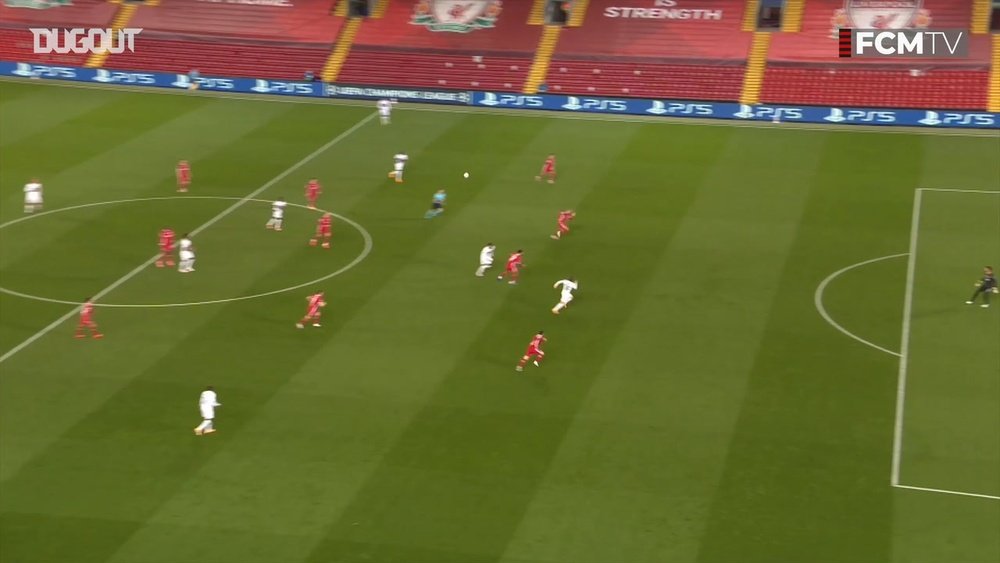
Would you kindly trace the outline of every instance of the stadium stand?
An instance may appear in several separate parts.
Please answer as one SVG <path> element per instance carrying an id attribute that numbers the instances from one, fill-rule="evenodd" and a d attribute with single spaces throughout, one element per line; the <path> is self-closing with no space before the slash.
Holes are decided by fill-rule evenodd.
<path id="1" fill-rule="evenodd" d="M 117 10 L 118 5 L 102 0 L 76 0 L 70 4 L 60 5 L 46 9 L 34 9 L 8 6 L 4 3 L 0 3 L 0 26 L 16 28 L 41 27 L 106 27 Z"/>
<path id="2" fill-rule="evenodd" d="M 203 75 L 240 76 L 294 80 L 329 69 L 334 44 L 343 51 L 332 75 L 342 84 L 519 91 L 526 87 L 555 93 L 707 100 L 748 100 L 745 78 L 759 75 L 747 72 L 753 34 L 751 0 L 685 0 L 672 8 L 655 7 L 652 0 L 581 0 L 569 26 L 557 31 L 551 58 L 528 79 L 543 33 L 540 2 L 528 0 L 475 3 L 436 3 L 425 0 L 382 0 L 374 17 L 345 26 L 346 18 L 336 12 L 333 0 L 247 0 L 239 3 L 222 0 L 155 0 L 134 11 L 127 26 L 143 28 L 134 53 L 115 54 L 90 65 L 119 70 L 141 70 L 184 73 L 197 68 Z M 835 27 L 847 25 L 843 0 L 795 1 L 794 23 L 769 36 L 758 99 L 763 103 L 985 110 L 990 89 L 991 36 L 985 33 L 972 34 L 968 60 L 925 60 L 898 65 L 837 57 Z M 45 10 L 0 6 L 0 59 L 80 66 L 87 61 L 86 55 L 33 55 L 29 26 L 109 27 L 120 4 L 99 0 L 78 0 Z M 898 25 L 985 30 L 986 12 L 967 0 L 924 0 L 896 16 Z M 1000 104 L 1000 72 L 993 81 L 995 104 Z"/>
<path id="3" fill-rule="evenodd" d="M 990 39 L 988 35 L 971 35 L 969 59 L 912 61 L 888 66 L 885 61 L 866 59 L 842 59 L 837 56 L 836 25 L 849 26 L 840 0 L 808 0 L 805 5 L 801 33 L 775 34 L 772 39 L 761 99 L 765 103 L 956 109 L 985 109 L 990 62 Z M 972 19 L 971 2 L 959 0 L 924 0 L 919 12 L 901 12 L 895 19 L 902 25 L 968 29 Z"/>
<path id="4" fill-rule="evenodd" d="M 741 0 L 703 0 L 683 3 L 677 19 L 648 17 L 656 12 L 625 10 L 620 0 L 591 0 L 582 27 L 564 29 L 545 80 L 549 92 L 592 93 L 596 95 L 622 95 L 713 100 L 734 100 L 739 97 L 751 34 L 740 29 L 746 3 Z"/>
<path id="5" fill-rule="evenodd" d="M 302 80 L 307 71 L 318 75 L 328 53 L 328 47 L 290 46 L 270 44 L 201 41 L 172 39 L 151 39 L 140 36 L 136 41 L 136 52 L 111 55 L 104 67 L 117 70 L 139 69 L 150 71 L 184 73 L 196 68 L 204 76 L 257 77 L 290 80 Z"/>
<path id="6" fill-rule="evenodd" d="M 331 0 L 298 0 L 268 4 L 234 3 L 199 0 L 164 0 L 157 6 L 144 7 L 137 12 L 130 25 L 144 29 L 144 33 L 157 36 L 172 35 L 254 40 L 330 46 L 335 40 L 344 19 L 331 15 Z"/>
<path id="7" fill-rule="evenodd" d="M 86 59 L 86 55 L 74 54 L 56 54 L 40 55 L 32 53 L 33 43 L 32 34 L 28 31 L 28 27 L 94 27 L 107 28 L 118 7 L 114 4 L 101 0 L 78 0 L 74 3 L 43 9 L 16 8 L 0 4 L 0 59 L 12 61 L 29 61 L 43 63 L 71 65 L 82 65 Z"/>
<path id="8" fill-rule="evenodd" d="M 318 75 L 345 19 L 331 15 L 329 0 L 296 0 L 294 4 L 263 5 L 219 3 L 194 0 L 167 0 L 156 6 L 142 7 L 130 22 L 130 27 L 141 27 L 144 31 L 136 40 L 136 52 L 111 55 L 103 66 L 114 69 L 137 69 L 182 73 L 195 69 L 206 75 L 260 77 L 300 81 L 307 71 Z"/>
<path id="9" fill-rule="evenodd" d="M 526 25 L 532 2 L 526 1 L 497 3 L 483 13 L 484 19 L 473 18 L 471 13 L 434 13 L 430 2 L 397 0 L 390 3 L 383 18 L 366 20 L 359 30 L 349 55 L 339 74 L 338 82 L 352 84 L 367 84 L 464 89 L 476 87 L 516 92 L 522 87 L 541 33 L 541 27 Z M 454 31 L 434 31 L 443 27 Z"/>

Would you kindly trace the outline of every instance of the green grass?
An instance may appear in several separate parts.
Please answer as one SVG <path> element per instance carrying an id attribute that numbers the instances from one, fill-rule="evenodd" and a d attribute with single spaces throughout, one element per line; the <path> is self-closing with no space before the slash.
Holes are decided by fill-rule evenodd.
<path id="1" fill-rule="evenodd" d="M 302 186 L 313 176 L 325 183 L 321 206 L 363 224 L 375 243 L 364 262 L 319 284 L 256 299 L 187 307 L 103 307 L 96 312 L 106 339 L 75 341 L 71 318 L 0 364 L 0 562 L 220 563 L 274 562 L 529 563 L 756 562 L 987 563 L 1000 559 L 1000 501 L 889 487 L 899 360 L 836 332 L 812 305 L 815 288 L 830 274 L 855 262 L 908 251 L 916 187 L 1000 190 L 999 138 L 585 120 L 479 112 L 454 112 L 398 110 L 390 127 L 369 122 L 259 195 L 302 203 Z M 3 82 L 0 87 L 0 222 L 21 218 L 21 187 L 33 175 L 43 179 L 48 210 L 108 201 L 174 196 L 173 164 L 184 157 L 193 163 L 191 196 L 88 207 L 35 217 L 0 229 L 0 286 L 66 302 L 96 294 L 154 255 L 158 229 L 193 230 L 228 208 L 241 199 L 369 115 L 373 108 L 60 88 Z M 984 310 L 963 305 L 983 264 L 1000 265 L 1000 195 L 924 192 L 913 288 L 902 484 L 1000 495 L 997 418 L 1000 407 L 1000 305 Z M 103 297 L 105 305 L 163 304 L 228 299 L 300 285 L 342 268 L 363 251 L 363 235 L 338 221 L 332 250 L 308 247 L 316 212 L 292 208 L 283 233 L 266 232 L 267 201 L 243 204 L 198 235 L 198 271 L 189 277 L 150 266 Z M 864 339 L 898 351 L 908 264 L 903 256 L 850 271 L 829 284 L 824 300 L 830 315 Z M 73 308 L 0 293 L 0 354 L 10 351 Z M 523 247 L 527 266 L 518 287 L 474 277 L 479 247 L 496 242 L 499 256 Z M 197 394 L 208 383 L 219 390 L 218 434 L 197 439 Z M 322 329 L 295 330 L 308 289 L 325 289 L 329 304 Z M 549 335 L 546 363 L 521 375 L 512 369 L 530 336 L 541 328 Z M 564 316 L 553 317 L 554 280 L 578 277 L 578 296 Z M 532 180 L 546 153 L 559 154 L 560 182 L 552 187 Z M 574 207 L 579 216 L 565 240 L 549 240 L 557 210 Z M 411 154 L 406 184 L 398 186 L 385 177 L 397 150 Z M 421 219 L 433 191 L 448 188 L 449 210 L 433 221 Z"/>

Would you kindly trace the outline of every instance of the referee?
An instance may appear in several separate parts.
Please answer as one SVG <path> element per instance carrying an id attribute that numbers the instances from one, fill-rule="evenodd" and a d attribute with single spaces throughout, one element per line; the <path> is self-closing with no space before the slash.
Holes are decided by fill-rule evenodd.
<path id="1" fill-rule="evenodd" d="M 998 283 L 992 267 L 986 266 L 983 271 L 983 276 L 981 280 L 975 284 L 977 288 L 970 298 L 965 302 L 968 304 L 974 304 L 977 296 L 981 294 L 984 298 L 981 307 L 985 308 L 989 307 L 990 293 L 998 293 Z"/>

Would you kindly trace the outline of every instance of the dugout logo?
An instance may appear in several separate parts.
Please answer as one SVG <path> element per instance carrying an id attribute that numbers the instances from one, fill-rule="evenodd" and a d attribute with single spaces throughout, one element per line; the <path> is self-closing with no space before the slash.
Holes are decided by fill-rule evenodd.
<path id="1" fill-rule="evenodd" d="M 117 29 L 81 28 L 66 29 L 50 28 L 28 28 L 33 37 L 33 44 L 32 53 L 37 54 L 49 54 L 53 53 L 62 54 L 92 54 L 103 53 L 120 54 L 126 52 L 134 52 L 134 45 L 135 37 L 141 32 L 143 28 L 121 28 Z"/>

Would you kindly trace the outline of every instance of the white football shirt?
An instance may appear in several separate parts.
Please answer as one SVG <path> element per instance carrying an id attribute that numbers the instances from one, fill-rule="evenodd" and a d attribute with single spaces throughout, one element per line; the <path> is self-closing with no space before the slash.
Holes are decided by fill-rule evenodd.
<path id="1" fill-rule="evenodd" d="M 272 205 L 272 216 L 275 218 L 282 218 L 284 209 L 288 202 L 282 201 L 274 201 Z"/>
<path id="2" fill-rule="evenodd" d="M 562 294 L 565 295 L 571 296 L 573 291 L 578 288 L 578 283 L 570 280 L 565 279 L 559 281 L 555 283 L 553 287 L 558 288 L 561 284 L 562 288 Z"/>
<path id="3" fill-rule="evenodd" d="M 221 406 L 217 401 L 217 395 L 215 391 L 210 390 L 206 390 L 201 393 L 199 401 L 199 407 L 214 407 Z"/>
<path id="4" fill-rule="evenodd" d="M 489 245 L 482 248 L 480 255 L 480 264 L 492 264 L 493 260 L 494 260 L 495 246 L 489 246 Z"/>

